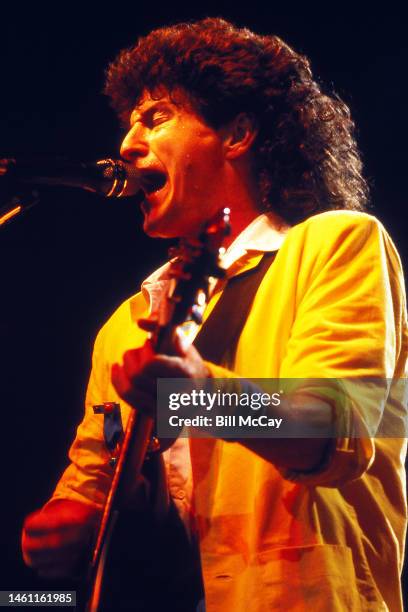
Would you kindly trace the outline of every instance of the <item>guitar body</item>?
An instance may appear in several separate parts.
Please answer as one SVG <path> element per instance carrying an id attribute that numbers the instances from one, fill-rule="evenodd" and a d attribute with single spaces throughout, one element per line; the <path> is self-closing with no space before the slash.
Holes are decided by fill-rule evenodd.
<path id="1" fill-rule="evenodd" d="M 200 576 L 200 564 L 198 550 L 192 547 L 176 509 L 173 505 L 165 522 L 158 522 L 151 511 L 124 511 L 119 513 L 111 539 L 107 540 L 107 544 L 100 596 L 96 611 L 101 612 L 106 611 L 131 610 L 135 612 L 158 612 L 174 610 L 176 612 L 190 612 L 196 608 L 203 595 L 203 588 Z M 90 601 L 88 610 L 94 610 Z"/>

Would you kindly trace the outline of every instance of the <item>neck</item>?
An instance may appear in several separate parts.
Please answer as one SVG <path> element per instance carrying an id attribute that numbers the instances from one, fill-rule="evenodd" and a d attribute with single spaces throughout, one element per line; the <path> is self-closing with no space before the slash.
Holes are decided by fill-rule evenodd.
<path id="1" fill-rule="evenodd" d="M 242 210 L 235 208 L 232 205 L 231 210 L 231 232 L 225 239 L 223 245 L 226 248 L 228 248 L 239 234 L 261 213 L 258 209 L 254 209 Z"/>
<path id="2" fill-rule="evenodd" d="M 250 158 L 247 156 L 236 161 L 228 166 L 225 182 L 225 205 L 231 209 L 231 233 L 224 242 L 224 247 L 228 248 L 238 235 L 262 212 L 259 207 L 260 199 L 260 195 L 257 181 L 255 179 Z"/>
<path id="3" fill-rule="evenodd" d="M 260 196 L 255 182 L 252 177 L 246 176 L 247 172 L 247 168 L 241 168 L 240 171 L 235 173 L 233 183 L 228 186 L 226 204 L 231 210 L 231 233 L 226 239 L 224 243 L 226 249 L 235 239 L 255 218 L 261 214 L 259 206 Z"/>

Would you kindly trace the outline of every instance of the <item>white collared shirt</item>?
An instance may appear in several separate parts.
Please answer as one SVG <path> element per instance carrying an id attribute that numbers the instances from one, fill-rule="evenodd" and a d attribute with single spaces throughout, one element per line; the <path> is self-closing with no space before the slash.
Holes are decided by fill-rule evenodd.
<path id="1" fill-rule="evenodd" d="M 282 244 L 290 227 L 282 222 L 278 225 L 276 217 L 264 213 L 255 218 L 235 239 L 221 257 L 220 265 L 227 271 L 229 276 L 235 273 L 235 264 L 242 261 L 245 256 L 260 252 L 269 252 L 278 250 Z M 191 529 L 192 487 L 192 473 L 188 437 L 179 437 L 168 450 L 163 453 L 167 477 L 168 490 L 188 531 Z M 169 274 L 170 264 L 167 262 L 148 277 L 142 284 L 142 293 L 149 302 L 150 313 L 158 311 L 164 293 L 168 290 L 170 281 Z M 192 343 L 199 329 L 196 325 L 187 324 L 183 329 L 190 342 Z M 215 288 L 215 278 L 210 287 L 210 292 Z"/>

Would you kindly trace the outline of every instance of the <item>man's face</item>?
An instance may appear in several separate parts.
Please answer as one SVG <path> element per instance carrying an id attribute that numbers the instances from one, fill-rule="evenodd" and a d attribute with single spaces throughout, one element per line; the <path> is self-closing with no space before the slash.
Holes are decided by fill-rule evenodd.
<path id="1" fill-rule="evenodd" d="M 193 109 L 186 96 L 181 94 L 177 95 L 177 103 L 172 102 L 167 94 L 155 100 L 146 92 L 130 116 L 130 129 L 123 141 L 121 148 L 121 156 L 141 171 L 145 199 L 142 205 L 144 216 L 144 231 L 151 236 L 160 237 L 185 237 L 197 234 L 204 223 L 212 217 L 219 209 L 227 205 L 226 196 L 226 163 L 221 132 L 209 127 Z"/>

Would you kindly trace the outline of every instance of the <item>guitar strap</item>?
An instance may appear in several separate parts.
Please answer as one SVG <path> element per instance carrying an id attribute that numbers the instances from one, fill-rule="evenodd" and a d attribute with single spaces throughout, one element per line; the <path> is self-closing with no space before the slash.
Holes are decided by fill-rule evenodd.
<path id="1" fill-rule="evenodd" d="M 204 359 L 218 365 L 225 365 L 227 358 L 234 355 L 239 338 L 246 321 L 257 291 L 267 271 L 274 261 L 277 251 L 265 253 L 261 260 L 255 267 L 229 279 L 225 288 L 220 298 L 208 318 L 203 325 L 196 337 L 194 345 Z"/>

